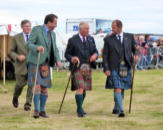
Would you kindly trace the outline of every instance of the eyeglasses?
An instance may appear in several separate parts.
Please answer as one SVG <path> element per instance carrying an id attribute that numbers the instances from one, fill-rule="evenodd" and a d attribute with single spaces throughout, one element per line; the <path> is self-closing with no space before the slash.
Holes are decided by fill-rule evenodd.
<path id="1" fill-rule="evenodd" d="M 22 26 L 26 28 L 31 28 L 31 26 Z"/>

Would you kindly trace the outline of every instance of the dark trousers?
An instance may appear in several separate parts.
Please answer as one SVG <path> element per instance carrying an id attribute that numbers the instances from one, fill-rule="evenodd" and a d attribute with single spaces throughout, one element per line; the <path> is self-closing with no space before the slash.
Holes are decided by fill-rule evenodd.
<path id="1" fill-rule="evenodd" d="M 27 75 L 16 75 L 16 81 L 14 93 L 13 98 L 14 98 L 18 99 L 21 94 L 23 89 L 26 84 L 27 86 Z M 26 100 L 25 107 L 30 107 L 31 106 L 32 96 L 32 87 L 28 87 L 26 96 Z"/>

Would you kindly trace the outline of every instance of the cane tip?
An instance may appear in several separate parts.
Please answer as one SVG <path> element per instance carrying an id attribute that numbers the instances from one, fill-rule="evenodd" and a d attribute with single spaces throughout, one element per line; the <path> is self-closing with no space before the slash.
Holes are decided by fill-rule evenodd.
<path id="1" fill-rule="evenodd" d="M 4 90 L 4 93 L 8 93 L 8 90 Z"/>

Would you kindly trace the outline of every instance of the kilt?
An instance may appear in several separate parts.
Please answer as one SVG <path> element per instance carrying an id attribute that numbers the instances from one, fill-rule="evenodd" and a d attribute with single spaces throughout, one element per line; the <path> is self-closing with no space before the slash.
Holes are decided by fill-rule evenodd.
<path id="1" fill-rule="evenodd" d="M 38 71 L 36 84 L 38 85 L 38 84 L 42 86 L 43 87 L 45 87 L 50 88 L 51 86 L 51 78 L 50 71 L 48 77 L 44 78 L 41 77 L 40 70 L 40 64 L 39 67 Z M 37 66 L 37 65 L 30 63 L 28 65 L 28 86 L 30 87 L 34 86 L 35 78 L 35 74 Z M 50 65 L 49 67 L 49 72 L 50 70 Z"/>
<path id="2" fill-rule="evenodd" d="M 119 76 L 118 71 L 119 70 L 112 70 L 110 75 L 111 76 L 107 77 L 106 84 L 105 88 L 107 89 L 111 89 L 118 88 L 126 90 L 131 88 L 132 80 L 132 69 L 130 69 L 127 76 L 123 78 Z"/>
<path id="3" fill-rule="evenodd" d="M 92 90 L 92 83 L 91 70 L 90 71 L 89 75 L 85 76 L 83 76 L 80 72 L 80 70 L 78 70 L 72 73 L 71 82 L 71 90 L 73 91 L 81 88 L 85 90 Z"/>

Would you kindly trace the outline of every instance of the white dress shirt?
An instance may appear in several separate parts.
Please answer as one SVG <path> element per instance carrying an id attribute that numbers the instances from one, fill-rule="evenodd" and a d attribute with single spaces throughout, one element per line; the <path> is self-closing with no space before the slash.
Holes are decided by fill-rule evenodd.
<path id="1" fill-rule="evenodd" d="M 117 39 L 119 40 L 119 36 L 118 38 L 119 35 L 121 39 L 121 43 L 123 43 L 123 32 L 119 33 L 121 34 L 116 34 Z"/>
<path id="2" fill-rule="evenodd" d="M 29 39 L 30 33 L 29 34 L 25 34 L 23 31 L 23 35 L 25 43 L 27 43 L 27 39 L 26 35 L 28 35 L 28 39 Z"/>

